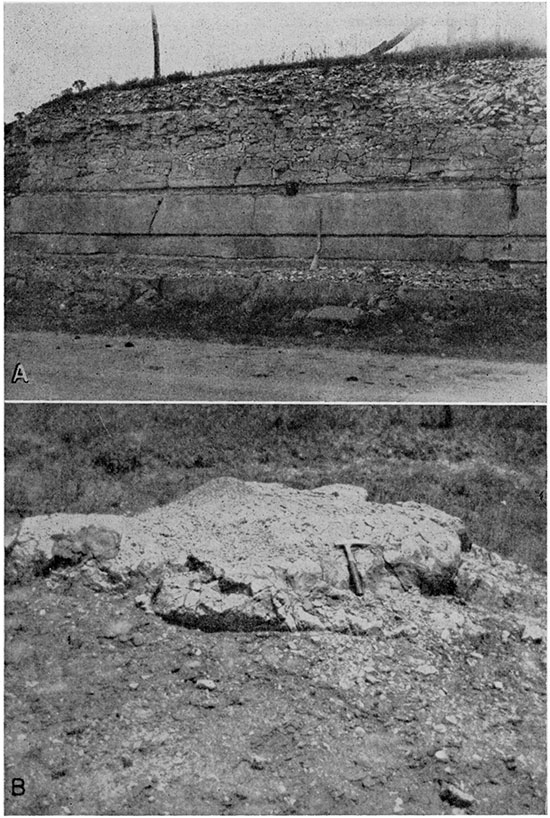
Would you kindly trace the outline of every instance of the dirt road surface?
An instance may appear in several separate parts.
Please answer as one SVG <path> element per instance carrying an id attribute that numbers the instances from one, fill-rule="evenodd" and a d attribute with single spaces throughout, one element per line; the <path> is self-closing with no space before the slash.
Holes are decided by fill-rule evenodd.
<path id="1" fill-rule="evenodd" d="M 74 335 L 49 332 L 16 332 L 5 335 L 5 399 L 10 400 L 31 400 L 220 401 L 286 401 L 544 403 L 546 399 L 546 368 L 544 364 L 497 362 L 428 356 L 385 355 L 371 352 L 307 347 L 234 346 L 229 344 L 183 340 Z M 17 364 L 22 365 L 29 382 L 20 377 L 12 383 Z"/>

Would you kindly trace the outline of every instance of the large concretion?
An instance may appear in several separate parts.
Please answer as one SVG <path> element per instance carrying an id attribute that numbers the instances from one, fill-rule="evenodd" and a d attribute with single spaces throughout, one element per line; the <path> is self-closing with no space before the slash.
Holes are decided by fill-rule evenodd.
<path id="1" fill-rule="evenodd" d="M 276 483 L 266 484 L 223 478 L 206 483 L 177 502 L 133 516 L 57 514 L 26 519 L 8 544 L 7 579 L 15 582 L 64 568 L 73 572 L 97 589 L 131 587 L 146 591 L 146 604 L 162 617 L 184 625 L 211 630 L 276 629 L 289 630 L 326 629 L 363 633 L 380 626 L 374 604 L 391 588 L 403 592 L 414 588 L 427 595 L 451 594 L 468 540 L 460 520 L 428 506 L 412 502 L 385 504 L 370 502 L 363 488 L 338 484 L 310 490 L 296 490 Z"/>

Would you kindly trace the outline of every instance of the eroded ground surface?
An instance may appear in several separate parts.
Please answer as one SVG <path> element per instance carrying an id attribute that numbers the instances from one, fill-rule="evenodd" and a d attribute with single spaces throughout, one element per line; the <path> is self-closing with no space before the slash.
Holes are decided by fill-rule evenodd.
<path id="1" fill-rule="evenodd" d="M 9 400 L 178 400 L 340 401 L 467 402 L 533 403 L 546 401 L 546 366 L 538 363 L 517 363 L 421 355 L 386 355 L 367 350 L 359 351 L 331 348 L 255 346 L 185 340 L 22 331 L 7 333 L 5 341 L 5 397 Z M 11 383 L 17 363 L 22 363 L 28 379 Z"/>
<path id="2" fill-rule="evenodd" d="M 424 597 L 396 586 L 384 596 L 386 618 L 381 628 L 366 636 L 324 632 L 203 632 L 169 624 L 136 604 L 136 592 L 97 592 L 82 584 L 73 570 L 56 571 L 27 585 L 13 584 L 6 592 L 6 814 L 541 814 L 545 808 L 545 700 L 544 643 L 530 616 L 521 624 L 522 601 L 508 589 L 497 610 L 482 600 Z M 470 559 L 482 559 L 496 589 L 515 577 L 523 600 L 532 575 L 474 547 Z M 25 794 L 11 795 L 13 778 L 24 780 Z M 534 596 L 527 605 L 538 618 Z"/>
<path id="3" fill-rule="evenodd" d="M 544 265 L 497 262 L 369 262 L 324 260 L 312 271 L 309 259 L 238 260 L 108 256 L 36 255 L 6 250 L 7 397 L 11 399 L 240 400 L 530 402 L 545 401 L 546 302 Z M 20 360 L 33 374 L 28 387 L 10 385 L 14 365 Z"/>

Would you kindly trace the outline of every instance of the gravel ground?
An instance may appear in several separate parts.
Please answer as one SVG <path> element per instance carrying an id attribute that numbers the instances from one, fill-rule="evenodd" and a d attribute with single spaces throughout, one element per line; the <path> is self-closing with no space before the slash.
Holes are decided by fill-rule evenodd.
<path id="1" fill-rule="evenodd" d="M 74 570 L 59 570 L 28 585 L 12 585 L 6 592 L 6 814 L 542 814 L 545 794 L 545 647 L 540 630 L 527 637 L 522 620 L 544 624 L 544 580 L 474 546 L 468 559 L 490 582 L 469 600 L 425 597 L 395 589 L 377 602 L 385 612 L 383 628 L 367 637 L 328 633 L 206 633 L 169 624 L 134 604 L 135 590 L 122 593 L 95 592 L 83 585 Z M 23 779 L 25 793 L 13 794 L 12 779 Z"/>

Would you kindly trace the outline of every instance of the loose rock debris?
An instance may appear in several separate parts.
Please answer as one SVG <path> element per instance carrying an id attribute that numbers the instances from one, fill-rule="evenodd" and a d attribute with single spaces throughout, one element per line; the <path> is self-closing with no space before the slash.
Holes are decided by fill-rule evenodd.
<path id="1" fill-rule="evenodd" d="M 248 814 L 535 813 L 543 811 L 545 780 L 545 586 L 542 578 L 523 566 L 498 558 L 469 542 L 459 520 L 413 503 L 386 505 L 370 503 L 363 489 L 338 485 L 310 491 L 216 479 L 170 505 L 130 517 L 107 515 L 52 515 L 25 520 L 7 543 L 6 736 L 7 776 L 33 781 L 27 799 L 6 796 L 6 814 Z M 348 545 L 363 583 L 363 596 L 354 591 L 343 543 Z"/>

